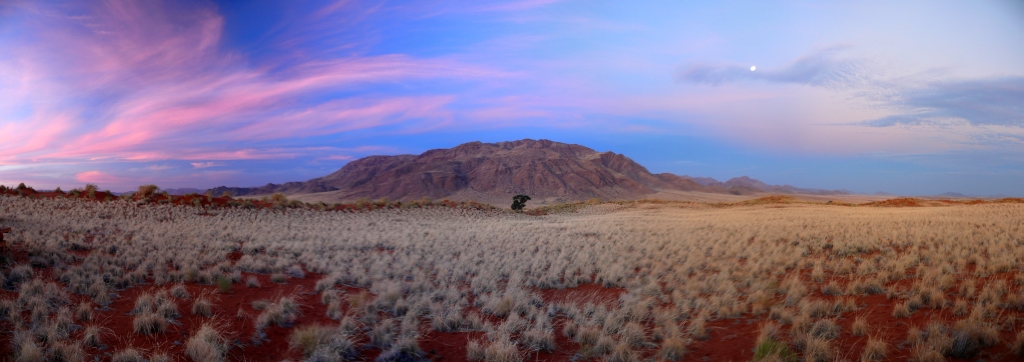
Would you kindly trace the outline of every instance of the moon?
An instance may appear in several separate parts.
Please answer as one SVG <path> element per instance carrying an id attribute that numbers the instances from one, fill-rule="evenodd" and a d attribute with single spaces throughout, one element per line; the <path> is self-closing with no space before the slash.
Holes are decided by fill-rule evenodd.
<path id="1" fill-rule="evenodd" d="M 750 68 L 750 72 L 751 70 L 752 72 L 756 70 L 756 66 L 751 66 Z"/>

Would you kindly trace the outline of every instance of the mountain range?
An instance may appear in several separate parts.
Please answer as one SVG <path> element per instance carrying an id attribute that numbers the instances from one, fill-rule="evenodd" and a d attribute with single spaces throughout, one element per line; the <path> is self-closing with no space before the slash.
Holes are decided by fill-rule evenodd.
<path id="1" fill-rule="evenodd" d="M 844 190 L 805 189 L 787 185 L 772 185 L 744 176 L 721 182 L 711 178 L 683 176 L 667 173 L 652 174 L 646 168 L 625 156 L 611 152 L 598 152 L 584 146 L 544 140 L 523 139 L 516 141 L 492 143 L 468 142 L 449 149 L 433 149 L 417 155 L 371 156 L 352 161 L 334 173 L 302 182 L 291 182 L 254 187 L 219 187 L 210 189 L 216 196 L 228 191 L 235 196 L 269 195 L 274 193 L 295 194 L 323 194 L 328 200 L 345 201 L 363 198 L 373 199 L 408 200 L 424 198 L 474 199 L 483 202 L 505 202 L 515 194 L 525 194 L 539 200 L 570 201 L 597 198 L 608 200 L 641 198 L 662 191 L 692 191 L 740 195 L 767 193 L 831 195 L 851 193 Z"/>

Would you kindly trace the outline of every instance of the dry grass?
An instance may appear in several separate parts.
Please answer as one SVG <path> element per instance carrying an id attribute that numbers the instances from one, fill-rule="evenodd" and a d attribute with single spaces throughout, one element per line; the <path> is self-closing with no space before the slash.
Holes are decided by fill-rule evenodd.
<path id="1" fill-rule="evenodd" d="M 326 333 L 300 328 L 292 332 L 296 348 L 309 358 L 343 358 L 348 340 L 366 341 L 392 356 L 416 356 L 417 330 L 405 316 L 420 316 L 440 331 L 480 330 L 487 336 L 470 344 L 465 357 L 476 360 L 522 360 L 527 353 L 568 347 L 554 345 L 554 318 L 564 318 L 566 328 L 560 332 L 580 344 L 579 358 L 626 360 L 642 355 L 668 360 L 683 359 L 689 341 L 722 338 L 714 324 L 738 318 L 765 321 L 756 344 L 771 352 L 793 347 L 802 359 L 834 359 L 844 343 L 837 323 L 859 310 L 865 294 L 887 294 L 893 316 L 907 324 L 908 318 L 952 313 L 958 320 L 909 333 L 903 351 L 923 360 L 944 356 L 973 356 L 1000 342 L 1019 352 L 1024 341 L 999 341 L 998 329 L 1016 328 L 1024 305 L 1022 262 L 1024 251 L 1018 245 L 1024 204 L 1002 203 L 906 208 L 823 205 L 770 197 L 740 205 L 640 202 L 581 204 L 542 216 L 441 207 L 387 209 L 365 212 L 321 212 L 310 209 L 282 209 L 270 212 L 241 208 L 212 209 L 118 201 L 97 204 L 71 199 L 33 199 L 0 197 L 0 216 L 19 232 L 8 236 L 33 256 L 31 262 L 5 268 L 2 281 L 19 295 L 0 303 L 0 310 L 16 327 L 11 336 L 44 336 L 56 342 L 18 338 L 12 358 L 33 358 L 36 349 L 45 354 L 77 321 L 86 326 L 81 345 L 88 351 L 99 348 L 102 319 L 93 317 L 93 308 L 110 304 L 113 293 L 140 285 L 167 285 L 137 296 L 133 310 L 136 334 L 162 333 L 179 316 L 178 305 L 195 315 L 212 318 L 216 309 L 210 294 L 189 295 L 195 283 L 232 282 L 260 288 L 258 280 L 242 273 L 269 275 L 273 283 L 295 283 L 315 272 L 317 285 L 301 292 L 318 292 L 329 317 L 339 322 Z M 558 303 L 542 299 L 538 290 L 574 288 L 585 283 L 626 290 L 610 305 Z M 301 325 L 302 313 L 294 298 L 286 296 L 257 305 L 256 327 Z M 197 360 L 223 360 L 229 344 L 208 324 L 187 341 L 186 354 Z M 860 358 L 873 361 L 898 352 L 873 335 Z M 886 325 L 867 325 L 865 317 L 855 317 L 850 333 L 861 338 Z M 66 252 L 73 245 L 90 245 L 89 257 L 81 258 Z M 74 294 L 92 302 L 76 306 L 58 302 Z M 48 265 L 60 283 L 37 282 Z M 932 202 L 907 199 L 878 205 L 927 204 Z M 242 253 L 236 263 L 227 258 L 230 252 Z M 5 309 L 15 308 L 26 311 L 16 316 Z"/>
<path id="2" fill-rule="evenodd" d="M 884 360 L 888 354 L 889 346 L 884 339 L 878 337 L 872 336 L 868 340 L 861 355 L 861 361 L 875 361 Z"/>
<path id="3" fill-rule="evenodd" d="M 855 336 L 865 336 L 868 332 L 868 326 L 866 318 L 862 316 L 859 316 L 855 318 L 854 322 L 851 326 L 851 333 Z"/>
<path id="4" fill-rule="evenodd" d="M 210 323 L 204 323 L 188 340 L 186 346 L 186 353 L 194 362 L 217 362 L 224 361 L 229 346 L 227 341 L 220 333 L 214 325 Z"/>

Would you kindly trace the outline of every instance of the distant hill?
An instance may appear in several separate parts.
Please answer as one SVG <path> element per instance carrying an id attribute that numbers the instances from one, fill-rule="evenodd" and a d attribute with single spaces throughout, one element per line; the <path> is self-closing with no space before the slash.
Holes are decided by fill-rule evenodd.
<path id="1" fill-rule="evenodd" d="M 947 192 L 940 194 L 934 196 L 946 197 L 965 198 L 971 197 L 969 196 L 961 193 L 955 192 Z"/>
<path id="2" fill-rule="evenodd" d="M 652 174 L 644 167 L 623 155 L 610 152 L 601 152 L 579 145 L 543 140 L 523 140 L 494 143 L 470 142 L 448 149 L 434 149 L 419 155 L 371 156 L 352 161 L 332 174 L 302 182 L 292 182 L 249 188 L 221 186 L 210 190 L 218 195 L 228 192 L 235 196 L 264 195 L 278 192 L 286 194 L 332 193 L 334 200 L 350 200 L 359 198 L 399 200 L 419 199 L 425 197 L 436 199 L 460 196 L 485 201 L 491 199 L 504 201 L 516 194 L 526 194 L 535 199 L 571 200 L 602 199 L 633 199 L 665 190 L 744 194 L 768 192 L 778 193 L 849 194 L 846 190 L 831 191 L 771 185 L 744 176 L 721 182 L 710 178 L 681 176 L 668 173 Z"/>
<path id="3" fill-rule="evenodd" d="M 195 188 L 177 188 L 175 189 L 169 189 L 161 190 L 166 192 L 171 195 L 186 195 L 196 193 L 202 194 L 205 191 Z"/>

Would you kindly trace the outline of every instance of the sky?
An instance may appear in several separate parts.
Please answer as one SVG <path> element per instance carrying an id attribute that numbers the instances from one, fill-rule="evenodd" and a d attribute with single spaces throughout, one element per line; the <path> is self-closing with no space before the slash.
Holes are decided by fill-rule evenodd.
<path id="1" fill-rule="evenodd" d="M 1024 195 L 1024 3 L 1014 0 L 945 1 L 642 1 L 565 0 L 453 1 L 35 1 L 0 1 L 0 184 L 69 189 L 90 183 L 121 192 L 152 183 L 164 188 L 260 185 L 304 180 L 332 173 L 352 160 L 371 155 L 415 154 L 472 141 L 497 142 L 527 138 L 554 140 L 624 154 L 653 171 L 726 179 L 746 175 L 771 184 L 916 195 L 956 192 L 972 195 Z"/>

